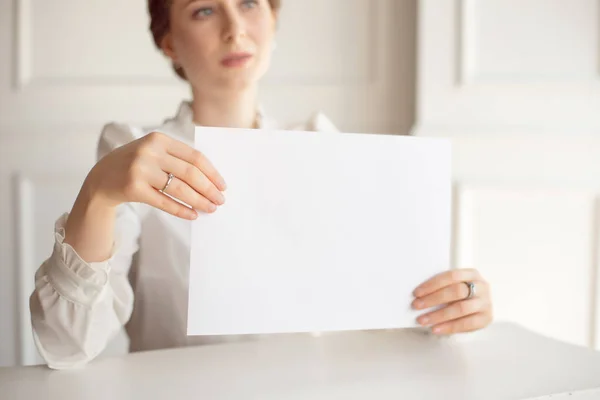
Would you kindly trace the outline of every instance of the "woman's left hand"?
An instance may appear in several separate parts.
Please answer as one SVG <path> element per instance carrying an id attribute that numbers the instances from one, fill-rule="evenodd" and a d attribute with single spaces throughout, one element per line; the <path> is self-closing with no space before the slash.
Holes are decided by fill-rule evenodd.
<path id="1" fill-rule="evenodd" d="M 467 332 L 482 329 L 490 324 L 493 319 L 492 302 L 489 285 L 476 269 L 454 269 L 437 275 L 417 287 L 413 292 L 415 299 L 412 304 L 413 309 L 423 310 L 439 306 L 443 306 L 438 309 L 421 315 L 417 320 L 420 325 L 431 327 L 434 334 L 449 334 Z M 469 294 L 468 282 L 473 282 L 475 287 L 475 293 L 472 298 L 467 298 Z"/>

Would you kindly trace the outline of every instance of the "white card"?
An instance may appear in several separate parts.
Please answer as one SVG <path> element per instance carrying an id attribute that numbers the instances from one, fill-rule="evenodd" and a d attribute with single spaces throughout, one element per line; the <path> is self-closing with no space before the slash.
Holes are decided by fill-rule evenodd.
<path id="1" fill-rule="evenodd" d="M 202 214 L 192 223 L 188 326 L 188 335 L 216 335 L 335 331 L 414 327 L 417 314 L 410 306 L 416 286 L 437 273 L 450 269 L 451 185 L 451 148 L 448 140 L 388 135 L 202 128 L 196 128 L 196 147 L 209 158 L 227 182 L 226 202 L 215 214 Z"/>

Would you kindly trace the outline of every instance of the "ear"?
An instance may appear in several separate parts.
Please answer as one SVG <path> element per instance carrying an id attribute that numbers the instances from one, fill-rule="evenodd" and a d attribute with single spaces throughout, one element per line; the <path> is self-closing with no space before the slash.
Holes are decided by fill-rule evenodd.
<path id="1" fill-rule="evenodd" d="M 177 63 L 177 58 L 176 53 L 174 49 L 172 35 L 169 31 L 167 34 L 166 33 L 160 42 L 161 48 L 161 49 L 165 55 L 171 59 L 173 63 Z"/>

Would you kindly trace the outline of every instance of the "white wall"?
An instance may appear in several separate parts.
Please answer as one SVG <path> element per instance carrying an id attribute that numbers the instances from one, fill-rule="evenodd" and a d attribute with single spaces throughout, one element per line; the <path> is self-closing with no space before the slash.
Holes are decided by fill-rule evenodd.
<path id="1" fill-rule="evenodd" d="M 599 212 L 600 166 L 600 52 L 600 2 L 593 0 L 421 0 L 419 6 L 418 82 L 416 135 L 451 137 L 454 149 L 455 209 L 455 266 L 476 266 L 493 284 L 497 319 L 516 321 L 543 334 L 572 343 L 600 348 Z"/>

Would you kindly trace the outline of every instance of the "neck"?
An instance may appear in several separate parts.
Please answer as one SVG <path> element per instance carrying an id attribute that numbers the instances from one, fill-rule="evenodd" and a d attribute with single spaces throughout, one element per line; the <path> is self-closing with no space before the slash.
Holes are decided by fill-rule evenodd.
<path id="1" fill-rule="evenodd" d="M 256 88 L 251 88 L 246 91 L 216 95 L 203 93 L 193 90 L 193 100 L 192 107 L 194 124 L 202 126 L 240 128 L 256 128 L 257 116 L 257 103 L 256 105 L 257 92 Z"/>

